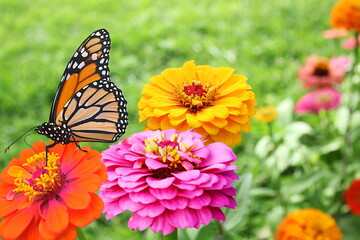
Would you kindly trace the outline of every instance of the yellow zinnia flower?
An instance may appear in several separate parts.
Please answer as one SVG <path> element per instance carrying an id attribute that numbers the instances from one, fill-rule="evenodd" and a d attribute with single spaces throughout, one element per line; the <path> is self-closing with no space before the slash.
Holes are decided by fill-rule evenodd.
<path id="1" fill-rule="evenodd" d="M 276 240 L 305 240 L 317 240 L 321 239 L 332 240 L 342 240 L 342 234 L 334 219 L 327 214 L 317 209 L 310 208 L 308 209 L 303 209 L 295 211 L 286 216 L 283 220 L 278 227 L 275 237 Z"/>
<path id="2" fill-rule="evenodd" d="M 278 114 L 277 110 L 275 107 L 271 106 L 266 106 L 268 107 L 263 107 L 258 109 L 256 114 L 255 117 L 256 120 L 261 122 L 268 123 L 272 121 L 277 118 Z"/>
<path id="3" fill-rule="evenodd" d="M 161 74 L 150 79 L 151 84 L 146 84 L 142 91 L 143 95 L 138 104 L 140 117 L 139 122 L 148 120 L 145 129 L 152 130 L 158 130 L 175 129 L 179 131 L 184 131 L 192 129 L 208 139 L 207 143 L 216 142 L 223 142 L 231 147 L 241 142 L 241 131 L 250 132 L 250 115 L 254 115 L 256 111 L 254 107 L 256 105 L 255 94 L 250 90 L 251 86 L 246 83 L 247 79 L 245 76 L 238 74 L 233 74 L 234 69 L 223 67 L 214 68 L 206 65 L 202 66 L 197 66 L 194 61 L 189 61 L 179 68 L 170 68 L 165 70 Z"/>

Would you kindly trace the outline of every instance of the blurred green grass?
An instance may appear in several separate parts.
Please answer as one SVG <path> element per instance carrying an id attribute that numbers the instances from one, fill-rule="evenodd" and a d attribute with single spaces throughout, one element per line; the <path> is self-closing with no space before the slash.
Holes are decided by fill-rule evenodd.
<path id="1" fill-rule="evenodd" d="M 323 1 L 304 0 L 300 1 L 276 0 L 269 1 L 255 0 L 232 0 L 220 1 L 200 0 L 152 1 L 148 0 L 128 1 L 123 0 L 115 1 L 59 1 L 24 1 L 2 0 L 0 4 L 2 11 L 0 33 L 2 40 L 0 47 L 0 147 L 0 166 L 4 166 L 23 149 L 29 146 L 21 139 L 4 155 L 3 150 L 13 141 L 28 129 L 47 121 L 53 98 L 61 76 L 70 57 L 81 42 L 93 31 L 100 28 L 105 28 L 110 32 L 112 43 L 110 55 L 111 78 L 123 92 L 128 101 L 130 123 L 125 137 L 143 129 L 143 124 L 138 123 L 137 105 L 142 87 L 150 78 L 168 67 L 178 67 L 188 60 L 194 59 L 198 65 L 225 66 L 235 68 L 237 73 L 246 75 L 256 94 L 259 106 L 270 104 L 276 105 L 286 97 L 292 97 L 295 101 L 302 93 L 299 84 L 295 81 L 298 67 L 302 64 L 305 57 L 311 55 L 333 56 L 338 54 L 338 47 L 331 41 L 322 38 L 322 31 L 330 28 L 328 21 L 329 11 L 335 0 Z M 244 154 L 251 152 L 256 139 L 263 134 L 264 126 L 254 122 L 251 133 L 245 136 L 242 144 L 235 149 Z M 49 142 L 45 137 L 34 134 L 25 139 L 30 145 L 39 140 Z M 106 149 L 108 144 L 88 144 L 100 151 Z"/>

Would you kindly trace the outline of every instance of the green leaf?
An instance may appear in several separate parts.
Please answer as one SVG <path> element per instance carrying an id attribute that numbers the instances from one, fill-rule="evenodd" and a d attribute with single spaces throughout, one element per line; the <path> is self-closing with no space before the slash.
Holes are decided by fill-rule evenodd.
<path id="1" fill-rule="evenodd" d="M 360 235 L 360 227 L 359 229 L 360 223 L 360 217 L 358 216 L 351 215 L 346 217 L 345 217 L 338 220 L 338 224 L 343 234 L 343 240 L 358 240 Z"/>
<path id="2" fill-rule="evenodd" d="M 201 228 L 197 235 L 197 236 L 195 240 L 214 239 L 215 237 L 215 236 L 218 232 L 218 228 L 217 224 L 213 221 L 209 223 L 211 224 L 205 226 Z"/>
<path id="3" fill-rule="evenodd" d="M 292 194 L 299 194 L 303 192 L 315 184 L 319 180 L 323 177 L 324 173 L 325 172 L 311 172 L 313 173 L 306 174 L 293 180 L 290 182 L 284 182 L 281 191 L 284 196 L 288 196 Z"/>
<path id="4" fill-rule="evenodd" d="M 238 205 L 235 209 L 236 210 L 229 209 L 227 212 L 226 217 L 226 221 L 224 224 L 224 228 L 228 230 L 231 230 L 237 227 L 242 220 L 247 208 L 249 200 L 251 184 L 252 182 L 252 175 L 250 174 L 245 174 L 240 177 L 240 181 L 238 182 L 236 188 L 239 190 L 235 199 L 236 200 Z"/>

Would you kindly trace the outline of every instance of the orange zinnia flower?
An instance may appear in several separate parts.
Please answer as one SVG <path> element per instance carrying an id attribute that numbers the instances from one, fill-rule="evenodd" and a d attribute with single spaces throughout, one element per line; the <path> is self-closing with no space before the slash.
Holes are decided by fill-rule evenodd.
<path id="1" fill-rule="evenodd" d="M 65 145 L 59 144 L 49 150 L 46 162 L 45 142 L 36 142 L 31 149 L 26 149 L 19 153 L 19 158 L 13 159 L 0 175 L 0 218 L 4 218 L 0 223 L 0 237 L 5 240 L 22 239 L 32 240 L 69 239 L 76 239 L 76 227 L 84 227 L 100 216 L 103 209 L 103 202 L 94 192 L 100 189 L 100 184 L 106 181 L 107 176 L 105 166 L 100 162 L 101 154 L 87 147 L 82 148 L 86 151 L 78 150 L 75 142 Z"/>
<path id="2" fill-rule="evenodd" d="M 316 240 L 320 239 L 333 240 L 342 240 L 342 234 L 334 219 L 327 214 L 319 210 L 311 208 L 294 211 L 286 216 L 283 220 L 278 227 L 275 237 L 276 240 Z"/>
<path id="3" fill-rule="evenodd" d="M 331 12 L 331 17 L 330 21 L 332 26 L 335 28 L 344 28 L 348 30 L 352 30 L 358 32 L 360 32 L 360 1 L 358 0 L 339 0 L 334 6 Z"/>
<path id="4" fill-rule="evenodd" d="M 200 134 L 207 140 L 207 144 L 214 142 L 222 142 L 232 147 L 241 141 L 241 131 L 249 132 L 250 128 L 250 115 L 254 115 L 256 102 L 254 93 L 250 90 L 251 86 L 246 83 L 247 79 L 245 76 L 238 74 L 233 74 L 234 69 L 223 67 L 214 68 L 206 65 L 202 66 L 197 66 L 194 61 L 189 61 L 179 68 L 169 68 L 162 72 L 161 75 L 151 78 L 151 84 L 145 85 L 142 91 L 143 96 L 138 103 L 140 118 L 140 122 L 148 120 L 145 129 L 148 130 L 160 130 L 175 129 L 179 131 L 185 131 L 191 129 Z"/>
<path id="5" fill-rule="evenodd" d="M 354 179 L 348 189 L 346 191 L 344 197 L 346 203 L 351 212 L 356 215 L 360 215 L 360 179 Z"/>

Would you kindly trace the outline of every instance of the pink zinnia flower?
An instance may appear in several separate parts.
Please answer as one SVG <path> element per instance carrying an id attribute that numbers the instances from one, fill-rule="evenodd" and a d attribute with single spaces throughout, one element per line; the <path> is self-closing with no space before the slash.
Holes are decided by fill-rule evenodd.
<path id="1" fill-rule="evenodd" d="M 342 45 L 343 48 L 349 50 L 351 50 L 355 48 L 356 46 L 356 38 L 354 37 L 350 37 L 346 39 L 345 39 Z M 358 38 L 358 43 L 360 46 L 360 35 Z"/>
<path id="2" fill-rule="evenodd" d="M 133 212 L 128 224 L 129 228 L 143 230 L 149 227 L 155 232 L 161 231 L 165 236 L 178 228 L 199 228 L 201 224 L 207 225 L 213 218 L 218 221 L 225 220 L 225 216 L 219 207 L 235 208 L 237 204 L 233 198 L 236 194 L 236 190 L 231 185 L 238 177 L 234 171 L 238 166 L 230 164 L 236 160 L 236 156 L 231 149 L 224 144 L 217 142 L 205 146 L 202 140 L 202 136 L 192 131 L 180 132 L 172 129 L 161 131 L 147 131 L 135 134 L 104 151 L 102 160 L 108 168 L 108 180 L 101 188 L 100 196 L 105 203 L 106 218 L 109 219 L 128 209 Z"/>
<path id="3" fill-rule="evenodd" d="M 295 110 L 295 112 L 299 114 L 304 113 L 317 113 L 321 110 L 330 110 L 336 108 L 340 105 L 341 98 L 341 94 L 336 90 L 332 88 L 328 87 L 330 88 L 324 88 L 318 89 L 305 95 L 300 99 L 296 105 Z"/>
<path id="4" fill-rule="evenodd" d="M 329 39 L 337 39 L 345 36 L 349 33 L 348 32 L 346 29 L 341 28 L 339 29 L 331 29 L 323 31 L 323 37 Z"/>
<path id="5" fill-rule="evenodd" d="M 346 69 L 350 66 L 350 59 L 344 56 L 336 57 L 331 58 L 330 60 L 326 58 L 322 57 L 315 56 L 311 56 L 306 59 L 305 65 L 299 69 L 298 79 L 303 82 L 303 87 L 307 89 L 309 88 L 313 88 L 330 87 L 336 84 L 341 83 L 346 73 Z"/>

